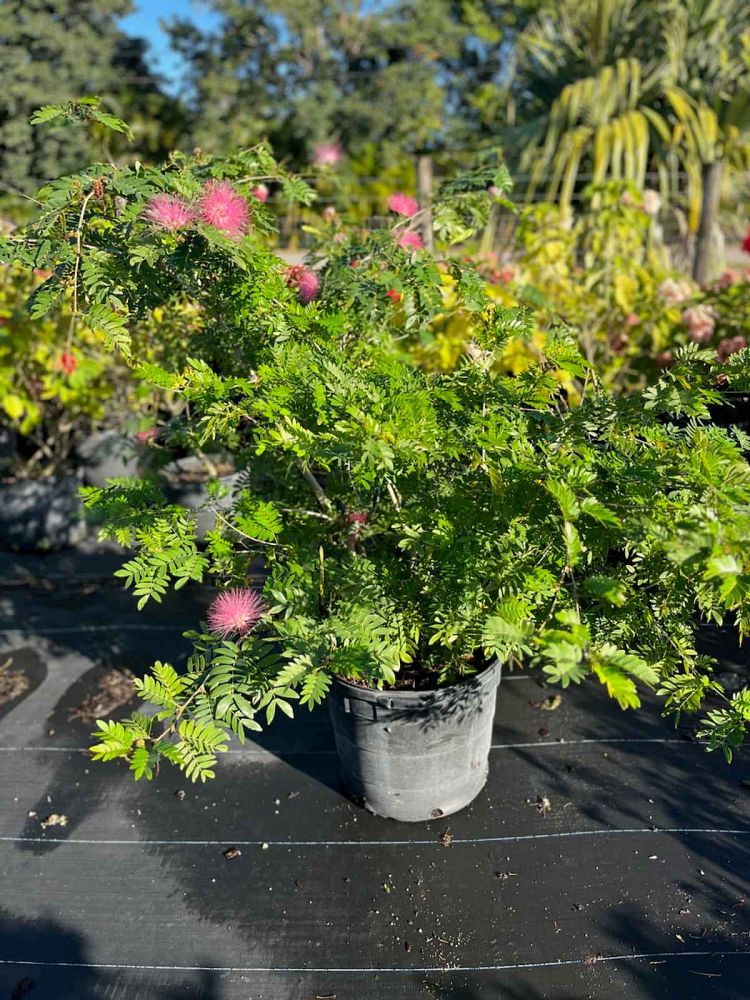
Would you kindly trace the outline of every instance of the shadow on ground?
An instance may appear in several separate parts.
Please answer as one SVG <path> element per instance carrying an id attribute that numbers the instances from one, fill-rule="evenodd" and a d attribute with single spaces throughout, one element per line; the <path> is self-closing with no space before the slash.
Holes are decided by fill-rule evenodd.
<path id="1" fill-rule="evenodd" d="M 207 969 L 186 978 L 178 973 L 170 973 L 171 985 L 155 983 L 152 988 L 147 985 L 138 971 L 93 968 L 87 945 L 83 936 L 50 918 L 27 920 L 17 918 L 0 909 L 0 962 L 12 958 L 13 964 L 0 964 L 0 997 L 4 1000 L 99 1000 L 106 996 L 110 1000 L 128 1000 L 137 988 L 139 1000 L 223 1000 L 224 996 L 217 972 Z M 117 921 L 116 904 L 113 900 L 113 921 Z"/>

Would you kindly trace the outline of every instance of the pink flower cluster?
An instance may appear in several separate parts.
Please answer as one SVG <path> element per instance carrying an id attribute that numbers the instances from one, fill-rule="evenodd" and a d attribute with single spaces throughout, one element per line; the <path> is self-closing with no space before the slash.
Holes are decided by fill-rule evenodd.
<path id="1" fill-rule="evenodd" d="M 724 364 L 732 354 L 744 349 L 747 345 L 746 337 L 741 335 L 734 336 L 736 337 L 722 339 L 717 346 L 718 359 Z"/>
<path id="2" fill-rule="evenodd" d="M 419 212 L 420 208 L 418 201 L 412 197 L 399 192 L 390 195 L 388 199 L 388 207 L 389 211 L 407 218 L 411 218 Z"/>
<path id="3" fill-rule="evenodd" d="M 659 286 L 657 291 L 660 296 L 668 306 L 676 305 L 691 298 L 693 294 L 693 287 L 688 281 L 684 280 L 679 281 L 667 278 Z"/>
<path id="4" fill-rule="evenodd" d="M 314 162 L 320 168 L 334 167 L 339 163 L 343 156 L 343 151 L 341 147 L 338 143 L 323 143 L 317 145 L 314 150 Z"/>
<path id="5" fill-rule="evenodd" d="M 178 197 L 166 194 L 157 194 L 150 200 L 143 214 L 148 221 L 160 228 L 174 231 L 189 225 L 195 220 L 195 213 L 192 207 L 185 201 Z"/>
<path id="6" fill-rule="evenodd" d="M 711 307 L 704 305 L 698 305 L 686 309 L 682 314 L 682 321 L 688 330 L 689 336 L 692 341 L 699 344 L 706 344 L 710 342 L 714 331 L 715 323 L 715 314 Z"/>
<path id="7" fill-rule="evenodd" d="M 424 245 L 420 234 L 414 230 L 406 229 L 400 235 L 397 242 L 400 247 L 406 250 L 416 250 L 423 249 Z"/>
<path id="8" fill-rule="evenodd" d="M 204 186 L 196 207 L 178 196 L 166 194 L 155 195 L 149 202 L 144 212 L 145 219 L 160 228 L 175 231 L 186 227 L 199 220 L 223 232 L 230 237 L 235 239 L 246 235 L 249 221 L 249 209 L 245 198 L 240 195 L 230 183 L 223 181 L 208 181 Z"/>
<path id="9" fill-rule="evenodd" d="M 301 304 L 306 305 L 318 297 L 320 286 L 320 280 L 317 274 L 310 269 L 301 264 L 290 267 L 286 273 L 286 280 L 289 287 L 296 289 L 298 294 L 298 298 Z"/>
<path id="10" fill-rule="evenodd" d="M 251 631 L 261 618 L 265 610 L 261 597 L 255 590 L 248 588 L 237 588 L 221 592 L 210 606 L 208 613 L 208 625 L 211 630 L 225 638 L 233 634 L 242 636 Z"/>
<path id="11" fill-rule="evenodd" d="M 230 183 L 221 181 L 209 181 L 204 186 L 200 202 L 200 217 L 203 222 L 223 232 L 232 238 L 239 238 L 245 235 L 247 231 L 249 212 L 247 202 L 234 188 Z"/>

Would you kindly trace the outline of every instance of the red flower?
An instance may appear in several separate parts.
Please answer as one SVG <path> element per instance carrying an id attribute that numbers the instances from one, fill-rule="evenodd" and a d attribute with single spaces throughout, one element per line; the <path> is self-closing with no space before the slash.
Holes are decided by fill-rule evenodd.
<path id="1" fill-rule="evenodd" d="M 144 443 L 155 440 L 157 438 L 159 431 L 157 427 L 151 427 L 135 433 L 134 438 L 138 443 Z"/>
<path id="2" fill-rule="evenodd" d="M 395 303 L 399 303 L 402 299 L 402 293 L 394 289 L 389 289 L 385 294 L 391 301 Z"/>
<path id="3" fill-rule="evenodd" d="M 742 248 L 746 253 L 750 254 L 750 226 L 747 231 L 742 244 Z"/>
<path id="4" fill-rule="evenodd" d="M 59 360 L 59 367 L 68 375 L 72 375 L 76 370 L 78 363 L 74 355 L 66 351 L 61 354 Z"/>
<path id="5" fill-rule="evenodd" d="M 347 515 L 347 519 L 350 524 L 357 525 L 362 525 L 367 523 L 368 519 L 367 513 L 363 512 L 352 512 Z"/>

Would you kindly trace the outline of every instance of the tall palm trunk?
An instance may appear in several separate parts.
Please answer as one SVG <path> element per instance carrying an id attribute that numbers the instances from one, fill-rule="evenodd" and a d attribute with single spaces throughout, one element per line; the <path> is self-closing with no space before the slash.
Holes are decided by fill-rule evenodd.
<path id="1" fill-rule="evenodd" d="M 693 278 L 700 285 L 706 284 L 712 275 L 712 246 L 717 229 L 723 164 L 723 159 L 717 159 L 712 162 L 704 164 L 702 172 L 703 176 L 701 213 L 693 263 Z"/>

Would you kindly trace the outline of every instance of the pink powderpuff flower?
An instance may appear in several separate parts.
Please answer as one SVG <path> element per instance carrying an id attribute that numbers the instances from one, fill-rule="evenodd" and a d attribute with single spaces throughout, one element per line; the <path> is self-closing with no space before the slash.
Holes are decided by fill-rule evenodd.
<path id="1" fill-rule="evenodd" d="M 316 273 L 303 265 L 294 265 L 288 269 L 286 276 L 287 283 L 291 288 L 295 288 L 298 294 L 298 298 L 301 304 L 306 305 L 318 297 L 320 286 L 320 279 Z"/>
<path id="2" fill-rule="evenodd" d="M 231 238 L 240 238 L 246 234 L 248 226 L 249 209 L 247 202 L 235 189 L 230 183 L 222 181 L 209 181 L 204 185 L 203 192 L 200 202 L 200 216 L 203 222 L 223 232 Z"/>
<path id="3" fill-rule="evenodd" d="M 419 203 L 413 198 L 403 193 L 398 192 L 389 196 L 387 204 L 390 211 L 394 213 L 408 218 L 412 217 L 418 213 L 420 209 Z"/>
<path id="4" fill-rule="evenodd" d="M 208 623 L 210 630 L 226 638 L 233 634 L 243 636 L 253 629 L 264 613 L 265 607 L 260 595 L 254 590 L 249 588 L 235 588 L 220 593 L 213 602 L 208 611 Z"/>
<path id="5" fill-rule="evenodd" d="M 343 155 L 342 147 L 337 143 L 323 143 L 316 145 L 314 152 L 314 162 L 319 168 L 334 167 L 339 163 Z"/>
<path id="6" fill-rule="evenodd" d="M 625 319 L 625 325 L 632 328 L 640 323 L 640 317 L 635 313 L 631 312 Z"/>
<path id="7" fill-rule="evenodd" d="M 184 200 L 176 196 L 165 194 L 159 194 L 151 198 L 143 213 L 147 220 L 160 228 L 175 231 L 190 225 L 195 219 L 194 209 Z"/>
<path id="8" fill-rule="evenodd" d="M 720 341 L 717 348 L 718 359 L 724 364 L 731 355 L 744 349 L 747 345 L 746 337 L 739 335 L 731 338 L 726 338 Z"/>
<path id="9" fill-rule="evenodd" d="M 74 355 L 66 351 L 61 354 L 59 360 L 59 366 L 64 373 L 69 376 L 73 374 L 77 368 L 78 362 Z"/>
<path id="10" fill-rule="evenodd" d="M 750 227 L 748 227 L 746 234 L 742 243 L 742 248 L 744 252 L 750 254 Z"/>
<path id="11" fill-rule="evenodd" d="M 703 304 L 687 308 L 682 315 L 682 321 L 687 328 L 691 340 L 696 343 L 703 344 L 710 342 L 715 327 L 715 317 L 712 308 Z"/>
<path id="12" fill-rule="evenodd" d="M 256 199 L 262 203 L 266 202 L 269 196 L 269 189 L 263 182 L 253 189 L 251 193 Z"/>
<path id="13" fill-rule="evenodd" d="M 740 272 L 731 268 L 727 268 L 716 282 L 717 289 L 721 290 L 725 290 L 743 280 Z"/>
<path id="14" fill-rule="evenodd" d="M 683 280 L 678 281 L 668 278 L 663 281 L 659 286 L 657 290 L 659 295 L 668 306 L 676 305 L 692 297 L 693 292 L 693 288 L 689 281 Z"/>
<path id="15" fill-rule="evenodd" d="M 406 250 L 419 250 L 425 248 L 420 234 L 414 230 L 406 229 L 401 234 L 397 242 L 400 247 Z"/>

